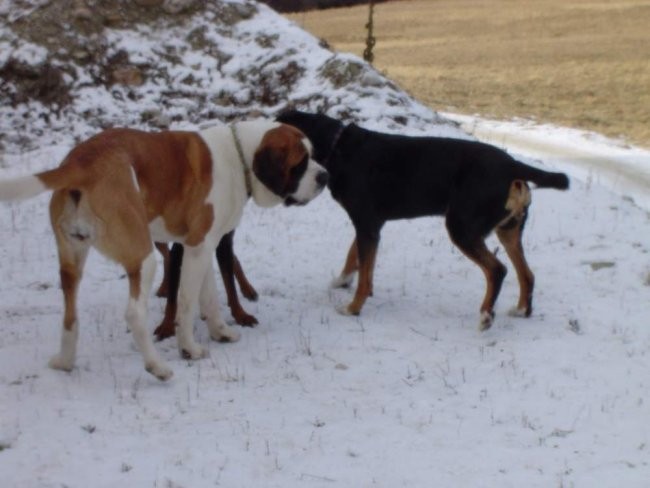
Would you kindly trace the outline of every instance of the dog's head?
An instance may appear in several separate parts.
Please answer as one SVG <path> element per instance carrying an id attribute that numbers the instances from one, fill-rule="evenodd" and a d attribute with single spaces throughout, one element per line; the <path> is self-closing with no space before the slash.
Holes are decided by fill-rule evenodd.
<path id="1" fill-rule="evenodd" d="M 313 150 L 312 157 L 321 164 L 326 165 L 331 155 L 338 138 L 344 125 L 338 120 L 332 118 L 324 114 L 316 113 L 309 113 L 296 110 L 288 110 L 277 116 L 276 120 L 282 123 L 290 125 L 302 131 L 309 139 L 313 146 Z"/>
<path id="2" fill-rule="evenodd" d="M 286 205 L 303 205 L 307 203 L 320 193 L 328 182 L 328 172 L 311 158 L 312 146 L 306 136 L 296 128 L 285 124 L 280 125 L 266 132 L 262 139 L 253 159 L 253 172 L 259 181 L 274 194 L 282 199 Z"/>

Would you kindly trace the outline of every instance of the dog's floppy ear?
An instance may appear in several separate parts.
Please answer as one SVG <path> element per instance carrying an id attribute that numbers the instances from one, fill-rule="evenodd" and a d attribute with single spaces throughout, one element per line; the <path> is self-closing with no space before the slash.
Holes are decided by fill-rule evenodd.
<path id="1" fill-rule="evenodd" d="M 256 177 L 276 195 L 282 196 L 286 185 L 286 158 L 282 150 L 268 145 L 264 145 L 257 150 L 254 156 L 253 163 L 253 171 Z"/>

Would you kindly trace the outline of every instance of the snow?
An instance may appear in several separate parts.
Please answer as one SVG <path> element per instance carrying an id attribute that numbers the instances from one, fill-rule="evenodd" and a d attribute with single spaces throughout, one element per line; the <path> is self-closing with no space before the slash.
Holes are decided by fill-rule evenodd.
<path id="1" fill-rule="evenodd" d="M 0 478 L 4 487 L 92 486 L 235 487 L 397 487 L 449 486 L 458 487 L 647 487 L 650 479 L 650 375 L 650 258 L 649 209 L 598 165 L 583 171 L 581 157 L 543 150 L 558 144 L 586 154 L 605 151 L 610 164 L 630 166 L 617 143 L 581 136 L 570 130 L 540 128 L 535 135 L 543 143 L 534 163 L 573 173 L 570 191 L 535 190 L 523 244 L 536 278 L 534 313 L 529 319 L 509 317 L 506 311 L 516 303 L 518 288 L 511 264 L 497 305 L 495 325 L 488 332 L 478 332 L 478 310 L 485 288 L 483 274 L 450 243 L 440 217 L 388 223 L 382 234 L 373 293 L 359 318 L 340 316 L 335 308 L 351 299 L 351 291 L 327 289 L 342 266 L 354 232 L 348 218 L 327 192 L 304 208 L 261 209 L 249 204 L 235 238 L 235 249 L 260 298 L 243 306 L 261 321 L 256 329 L 242 329 L 242 339 L 236 344 L 210 343 L 205 325 L 196 319 L 196 333 L 211 355 L 195 363 L 180 359 L 174 339 L 156 344 L 176 375 L 165 384 L 146 373 L 123 319 L 128 289 L 121 268 L 91 252 L 79 296 L 80 340 L 77 367 L 69 374 L 47 369 L 47 360 L 58 349 L 62 308 L 55 247 L 47 216 L 48 195 L 0 207 Z M 367 127 L 402 133 L 462 134 L 417 103 L 386 108 L 383 101 L 396 96 L 389 85 L 362 87 L 368 95 L 329 85 L 315 73 L 332 53 L 314 54 L 313 40 L 264 8 L 238 29 L 282 31 L 281 42 L 310 44 L 307 54 L 293 53 L 295 59 L 312 67 L 297 88 L 332 101 L 331 114 L 348 109 Z M 1 178 L 56 165 L 70 147 L 71 135 L 64 139 L 41 122 L 37 129 L 56 142 L 31 152 L 3 154 Z M 152 330 L 162 316 L 163 300 L 151 297 L 149 323 Z M 110 106 L 109 95 L 87 89 L 85 103 Z M 80 118 L 68 129 L 76 136 L 96 130 Z M 518 124 L 501 133 L 512 135 L 532 128 Z M 401 130 L 390 116 L 400 114 L 409 119 Z M 224 315 L 229 316 L 222 287 L 218 288 Z M 249 88 L 233 78 L 224 78 L 235 88 Z"/>

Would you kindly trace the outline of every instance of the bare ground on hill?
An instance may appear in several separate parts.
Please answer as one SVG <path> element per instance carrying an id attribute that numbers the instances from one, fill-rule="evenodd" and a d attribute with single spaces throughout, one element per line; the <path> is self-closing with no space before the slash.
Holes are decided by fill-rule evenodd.
<path id="1" fill-rule="evenodd" d="M 596 131 L 612 137 L 620 137 L 647 147 L 650 143 L 650 0 L 402 0 L 379 4 L 375 8 L 374 32 L 377 39 L 374 65 L 432 109 L 502 119 L 518 117 Z M 336 49 L 361 55 L 365 46 L 368 6 L 297 13 L 289 16 L 315 35 L 327 40 Z"/>

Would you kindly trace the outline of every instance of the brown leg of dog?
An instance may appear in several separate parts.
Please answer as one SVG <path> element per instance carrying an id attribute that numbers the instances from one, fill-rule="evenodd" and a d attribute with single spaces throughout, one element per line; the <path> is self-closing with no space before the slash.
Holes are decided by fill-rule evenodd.
<path id="1" fill-rule="evenodd" d="M 216 250 L 216 255 L 222 278 L 227 295 L 228 304 L 232 314 L 238 324 L 245 326 L 253 326 L 259 322 L 255 317 L 247 313 L 240 304 L 235 285 L 235 257 L 233 251 L 233 231 L 223 236 Z M 240 265 L 240 271 L 243 276 L 243 272 Z"/>
<path id="2" fill-rule="evenodd" d="M 163 278 L 156 293 L 156 296 L 161 297 L 167 297 L 168 293 L 169 271 L 169 264 L 170 254 L 168 244 L 160 242 L 156 242 L 155 247 L 159 252 L 162 256 L 163 260 Z"/>
<path id="3" fill-rule="evenodd" d="M 234 271 L 235 277 L 239 285 L 240 289 L 242 293 L 248 300 L 253 301 L 257 301 L 258 297 L 258 293 L 253 286 L 248 280 L 239 261 L 233 251 L 233 261 Z"/>
<path id="4" fill-rule="evenodd" d="M 155 330 L 154 334 L 157 340 L 161 340 L 175 335 L 175 322 L 177 307 L 178 290 L 180 279 L 180 271 L 184 249 L 182 245 L 178 243 L 173 243 L 169 258 L 168 291 L 163 320 L 161 322 Z"/>
<path id="5" fill-rule="evenodd" d="M 362 308 L 366 300 L 372 291 L 373 285 L 372 284 L 378 244 L 378 239 L 374 240 L 364 237 L 358 237 L 356 241 L 358 250 L 359 262 L 359 275 L 357 287 L 354 298 L 351 303 L 342 310 L 343 313 L 351 315 L 359 315 Z"/>
<path id="6" fill-rule="evenodd" d="M 510 315 L 529 317 L 532 312 L 532 303 L 534 284 L 534 276 L 528 265 L 524 255 L 521 239 L 524 222 L 515 222 L 513 227 L 501 228 L 496 229 L 496 233 L 500 241 L 503 245 L 516 271 L 520 289 L 520 294 L 518 303 L 516 307 L 510 311 Z"/>
<path id="7" fill-rule="evenodd" d="M 333 288 L 348 288 L 351 284 L 354 278 L 354 274 L 359 270 L 359 262 L 357 241 L 356 237 L 350 246 L 344 266 L 338 278 L 334 279 L 330 286 Z"/>
<path id="8" fill-rule="evenodd" d="M 50 204 L 50 214 L 57 245 L 59 258 L 61 286 L 64 297 L 64 311 L 63 326 L 59 353 L 52 357 L 49 363 L 51 368 L 67 371 L 71 371 L 74 366 L 79 327 L 77 317 L 76 302 L 78 289 L 89 248 L 88 236 L 84 237 L 81 233 L 76 237 L 67 235 L 60 224 L 65 224 L 65 218 L 76 212 L 76 204 L 63 192 L 54 192 Z"/>

